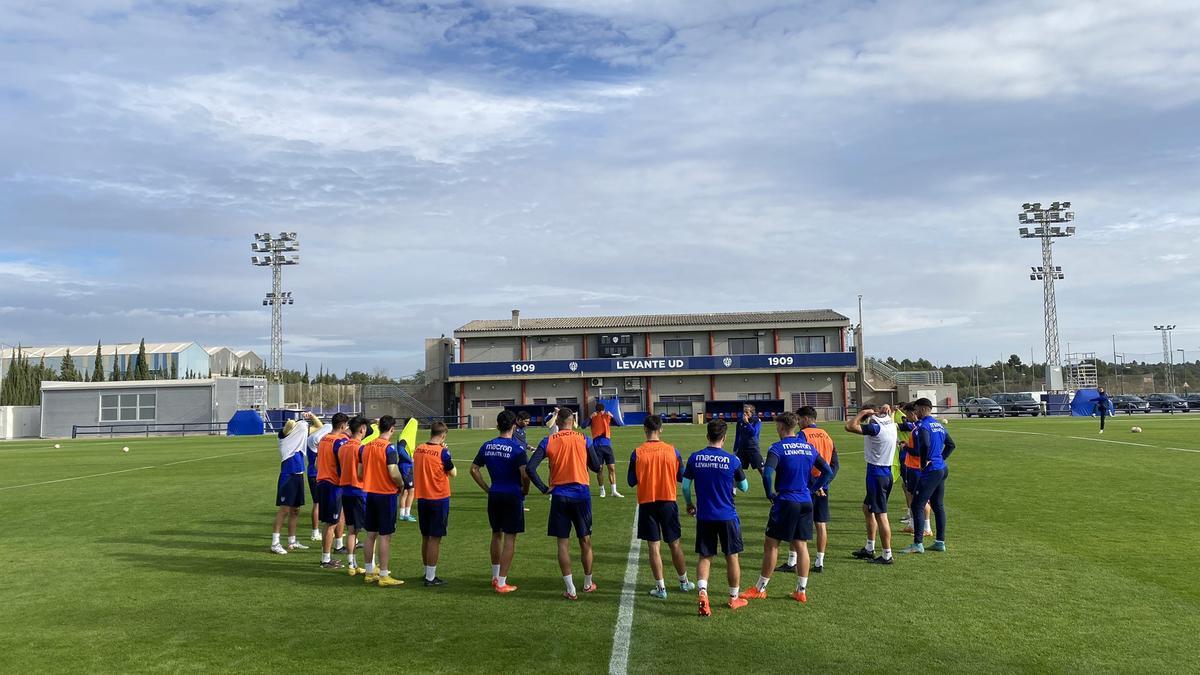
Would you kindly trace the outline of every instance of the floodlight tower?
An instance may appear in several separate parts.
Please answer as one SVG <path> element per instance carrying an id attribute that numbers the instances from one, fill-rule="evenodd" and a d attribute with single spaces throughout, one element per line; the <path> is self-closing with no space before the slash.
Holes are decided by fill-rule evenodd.
<path id="1" fill-rule="evenodd" d="M 284 293 L 281 288 L 281 271 L 283 266 L 299 264 L 299 242 L 295 232 L 282 232 L 275 238 L 269 233 L 257 233 L 252 244 L 252 251 L 258 255 L 251 256 L 253 266 L 272 267 L 272 291 L 266 295 L 262 305 L 272 307 L 272 331 L 269 370 L 272 380 L 277 383 L 281 381 L 281 374 L 283 367 L 283 355 L 282 306 L 294 304 L 291 292 Z"/>
<path id="2" fill-rule="evenodd" d="M 1166 375 L 1165 382 L 1166 391 L 1174 392 L 1173 373 L 1172 374 L 1173 359 L 1171 333 L 1176 327 L 1176 325 L 1155 325 L 1154 329 L 1160 331 L 1162 336 L 1163 354 L 1163 362 Z"/>
<path id="3" fill-rule="evenodd" d="M 1064 228 L 1060 225 L 1074 221 L 1074 212 L 1068 210 L 1071 206 L 1071 202 L 1053 202 L 1049 208 L 1043 208 L 1041 203 L 1024 203 L 1023 212 L 1019 214 L 1019 222 L 1027 227 L 1019 227 L 1020 238 L 1040 239 L 1042 246 L 1042 267 L 1031 267 L 1030 280 L 1043 281 L 1044 301 L 1044 319 L 1045 329 L 1044 344 L 1046 364 L 1046 390 L 1051 391 L 1060 390 L 1062 386 L 1061 379 L 1062 361 L 1058 330 L 1055 290 L 1055 281 L 1064 279 L 1061 267 L 1054 266 L 1052 256 L 1052 244 L 1054 239 L 1075 235 L 1075 226 L 1068 226 Z M 1059 375 L 1058 381 L 1054 379 L 1054 373 Z M 1027 225 L 1034 225 L 1033 230 Z"/>

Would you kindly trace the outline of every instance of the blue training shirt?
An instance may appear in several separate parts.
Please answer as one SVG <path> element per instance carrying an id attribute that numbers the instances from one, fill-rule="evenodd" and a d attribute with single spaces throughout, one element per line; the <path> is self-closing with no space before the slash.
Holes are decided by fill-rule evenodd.
<path id="1" fill-rule="evenodd" d="M 691 480 L 696 497 L 696 519 L 702 521 L 725 521 L 738 519 L 733 496 L 734 486 L 746 480 L 740 460 L 736 456 L 718 448 L 708 447 L 690 455 L 685 466 L 683 475 L 685 479 Z"/>
<path id="2" fill-rule="evenodd" d="M 942 470 L 946 469 L 945 458 L 949 450 L 953 450 L 953 444 L 948 445 L 948 435 L 943 425 L 938 422 L 933 416 L 926 416 L 919 421 L 915 433 L 915 445 L 914 452 L 920 455 L 922 459 L 922 471 L 930 470 L 931 471 Z"/>
<path id="3" fill-rule="evenodd" d="M 735 452 L 758 448 L 761 428 L 761 420 L 756 417 L 747 423 L 739 419 L 737 423 L 734 448 Z"/>
<path id="4" fill-rule="evenodd" d="M 407 444 L 403 441 L 398 441 L 395 445 L 389 446 L 388 463 L 392 463 L 392 457 L 391 450 L 395 450 L 395 455 L 396 463 L 406 484 L 411 485 L 413 478 L 414 463 L 412 458 L 407 449 Z"/>
<path id="5" fill-rule="evenodd" d="M 491 479 L 489 494 L 523 495 L 520 470 L 528 461 L 524 446 L 514 438 L 498 437 L 482 445 L 473 461 L 474 466 L 486 467 Z"/>
<path id="6" fill-rule="evenodd" d="M 774 485 L 767 485 L 769 490 L 773 488 L 776 500 L 804 503 L 811 502 L 810 481 L 813 489 L 823 488 L 828 484 L 832 471 L 817 449 L 800 436 L 793 436 L 774 443 L 768 451 L 765 465 L 773 471 Z M 811 475 L 814 467 L 821 471 L 821 476 L 814 480 Z M 767 478 L 767 473 L 764 473 L 764 485 Z"/>

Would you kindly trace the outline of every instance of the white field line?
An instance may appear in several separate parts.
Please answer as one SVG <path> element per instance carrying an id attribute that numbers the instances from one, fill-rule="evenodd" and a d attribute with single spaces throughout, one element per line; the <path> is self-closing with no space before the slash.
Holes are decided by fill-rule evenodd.
<path id="1" fill-rule="evenodd" d="M 1030 435 L 1095 442 L 1141 447 L 1172 450 L 1177 451 L 1200 453 L 1200 449 L 1179 448 L 1140 443 L 1113 440 L 1107 439 L 1073 436 L 1063 436 L 1040 432 L 1035 432 L 993 429 L 980 427 L 977 427 L 971 430 L 999 433 Z"/>
<path id="2" fill-rule="evenodd" d="M 204 457 L 187 459 L 156 465 L 152 465 L 94 474 L 64 478 L 33 483 L 0 487 L 0 491 L 39 486 L 98 477 L 110 476 L 124 473 L 171 466 L 185 463 L 202 461 L 238 455 L 248 454 L 252 452 L 262 452 L 261 448 L 247 451 Z"/>
<path id="3" fill-rule="evenodd" d="M 631 538 L 617 620 L 614 630 L 613 644 L 610 658 L 609 671 L 610 675 L 627 675 L 628 665 L 630 653 L 631 637 L 640 551 L 641 546 L 637 534 L 638 510 L 635 509 Z"/>

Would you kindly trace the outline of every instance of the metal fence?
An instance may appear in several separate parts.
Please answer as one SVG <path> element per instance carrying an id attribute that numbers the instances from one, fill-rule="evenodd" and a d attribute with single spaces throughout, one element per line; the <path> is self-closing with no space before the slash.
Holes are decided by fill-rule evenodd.
<path id="1" fill-rule="evenodd" d="M 161 423 L 78 425 L 72 425 L 72 438 L 77 438 L 81 436 L 105 436 L 109 437 L 139 435 L 148 437 L 153 435 L 164 436 L 197 434 L 212 435 L 224 435 L 227 431 L 227 423 L 223 422 L 215 423 Z"/>

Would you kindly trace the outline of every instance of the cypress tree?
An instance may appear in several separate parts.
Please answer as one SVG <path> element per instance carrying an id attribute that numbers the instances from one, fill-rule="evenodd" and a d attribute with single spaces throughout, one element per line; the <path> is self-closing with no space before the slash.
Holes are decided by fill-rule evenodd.
<path id="1" fill-rule="evenodd" d="M 91 376 L 91 382 L 101 382 L 105 381 L 103 360 L 102 359 L 102 345 L 98 340 L 92 375 Z"/>
<path id="2" fill-rule="evenodd" d="M 60 370 L 59 379 L 63 381 L 73 382 L 81 379 L 72 359 L 69 349 L 68 349 L 60 364 Z"/>
<path id="3" fill-rule="evenodd" d="M 178 363 L 176 359 L 172 357 L 170 368 L 170 379 L 178 379 Z"/>
<path id="4" fill-rule="evenodd" d="M 142 338 L 140 342 L 134 368 L 134 380 L 149 380 L 150 377 L 144 338 Z"/>
<path id="5" fill-rule="evenodd" d="M 114 347 L 114 362 L 111 377 L 111 381 L 117 382 L 122 380 L 122 373 L 120 363 L 119 347 Z"/>

